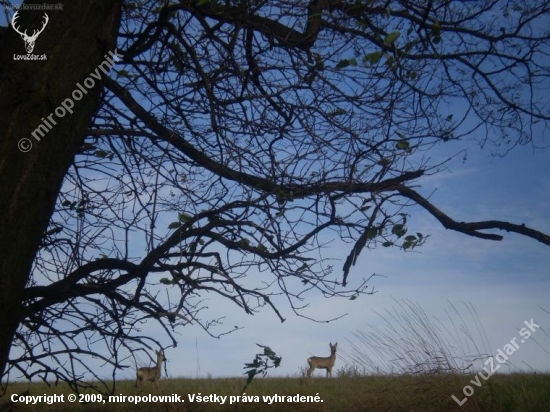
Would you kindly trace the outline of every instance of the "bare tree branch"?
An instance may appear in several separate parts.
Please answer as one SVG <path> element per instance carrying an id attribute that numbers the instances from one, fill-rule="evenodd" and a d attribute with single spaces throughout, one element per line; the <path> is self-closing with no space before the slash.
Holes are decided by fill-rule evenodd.
<path id="1" fill-rule="evenodd" d="M 524 224 L 515 224 L 507 222 L 493 220 L 474 222 L 459 222 L 455 221 L 415 191 L 402 185 L 398 190 L 400 194 L 426 209 L 434 217 L 447 229 L 463 233 L 470 236 L 484 239 L 502 241 L 504 236 L 495 234 L 480 232 L 486 230 L 497 229 L 519 234 L 532 238 L 546 245 L 550 245 L 550 236 L 538 231 L 525 226 Z"/>

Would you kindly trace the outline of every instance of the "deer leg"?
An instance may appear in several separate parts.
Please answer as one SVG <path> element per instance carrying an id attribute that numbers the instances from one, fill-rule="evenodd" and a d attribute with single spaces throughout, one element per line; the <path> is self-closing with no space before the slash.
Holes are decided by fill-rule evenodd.
<path id="1" fill-rule="evenodd" d="M 310 362 L 310 366 L 307 372 L 307 376 L 310 377 L 311 377 L 312 372 L 313 372 L 315 368 Z"/>

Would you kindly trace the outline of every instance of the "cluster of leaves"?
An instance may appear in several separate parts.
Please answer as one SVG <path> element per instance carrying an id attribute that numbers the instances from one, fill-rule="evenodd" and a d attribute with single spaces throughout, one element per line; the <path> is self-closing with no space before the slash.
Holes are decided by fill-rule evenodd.
<path id="1" fill-rule="evenodd" d="M 250 369 L 244 373 L 248 376 L 246 383 L 243 388 L 241 394 L 245 392 L 247 388 L 252 382 L 255 376 L 260 375 L 264 377 L 268 374 L 268 369 L 275 368 L 279 367 L 282 361 L 282 357 L 278 356 L 271 348 L 260 344 L 256 344 L 258 347 L 263 348 L 263 352 L 256 354 L 254 360 L 249 363 L 245 363 L 244 369 Z"/>

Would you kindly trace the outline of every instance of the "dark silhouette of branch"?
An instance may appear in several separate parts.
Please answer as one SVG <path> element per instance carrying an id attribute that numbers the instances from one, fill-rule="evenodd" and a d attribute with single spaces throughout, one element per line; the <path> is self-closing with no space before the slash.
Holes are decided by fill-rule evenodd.
<path id="1" fill-rule="evenodd" d="M 451 218 L 415 191 L 402 185 L 398 190 L 401 195 L 413 201 L 417 204 L 421 206 L 433 216 L 447 229 L 463 233 L 470 236 L 485 239 L 499 241 L 503 240 L 503 236 L 495 234 L 480 232 L 486 230 L 496 229 L 519 234 L 532 238 L 546 245 L 550 245 L 550 236 L 521 224 L 515 224 L 507 222 L 493 220 L 474 222 L 457 222 Z"/>

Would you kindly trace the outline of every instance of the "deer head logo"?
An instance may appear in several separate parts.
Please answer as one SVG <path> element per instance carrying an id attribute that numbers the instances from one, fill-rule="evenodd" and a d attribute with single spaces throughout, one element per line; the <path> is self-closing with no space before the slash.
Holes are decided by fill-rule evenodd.
<path id="1" fill-rule="evenodd" d="M 18 17 L 18 10 L 13 16 L 11 21 L 13 29 L 19 34 L 20 34 L 25 43 L 25 47 L 28 54 L 31 54 L 34 48 L 36 40 L 40 34 L 44 30 L 49 20 L 48 14 L 44 13 L 45 20 L 41 29 L 39 30 L 34 30 L 31 36 L 27 35 L 26 30 L 22 32 L 17 28 L 15 24 L 16 20 L 19 16 Z"/>

